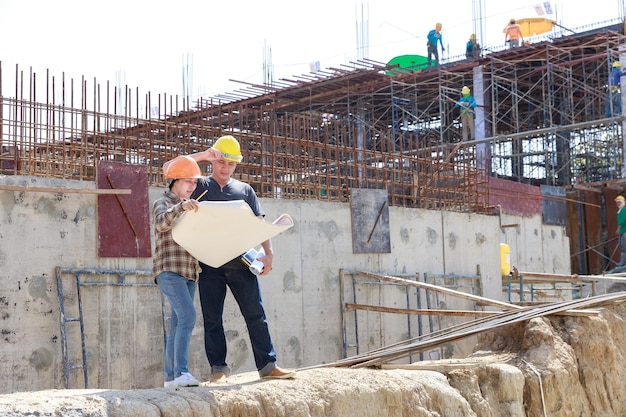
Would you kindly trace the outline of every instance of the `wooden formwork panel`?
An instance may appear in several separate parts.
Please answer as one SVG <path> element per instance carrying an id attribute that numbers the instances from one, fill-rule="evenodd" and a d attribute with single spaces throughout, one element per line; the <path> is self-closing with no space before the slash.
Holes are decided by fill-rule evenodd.
<path id="1" fill-rule="evenodd" d="M 97 166 L 97 183 L 98 189 L 130 189 L 132 194 L 120 195 L 98 195 L 98 257 L 151 257 L 150 218 L 151 210 L 148 197 L 148 183 L 147 166 L 105 161 L 100 161 Z"/>

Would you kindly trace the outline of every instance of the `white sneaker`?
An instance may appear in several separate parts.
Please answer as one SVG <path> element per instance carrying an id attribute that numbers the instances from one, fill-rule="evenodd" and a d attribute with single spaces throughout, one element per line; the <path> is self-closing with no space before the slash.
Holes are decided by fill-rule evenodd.
<path id="1" fill-rule="evenodd" d="M 164 383 L 164 387 L 166 388 L 175 386 L 174 385 L 174 380 L 169 380 L 171 381 L 165 381 Z"/>
<path id="2" fill-rule="evenodd" d="M 199 381 L 193 377 L 190 373 L 181 373 L 181 375 L 173 380 L 174 381 L 170 381 L 171 385 L 168 386 L 175 387 L 184 387 L 199 386 Z"/>

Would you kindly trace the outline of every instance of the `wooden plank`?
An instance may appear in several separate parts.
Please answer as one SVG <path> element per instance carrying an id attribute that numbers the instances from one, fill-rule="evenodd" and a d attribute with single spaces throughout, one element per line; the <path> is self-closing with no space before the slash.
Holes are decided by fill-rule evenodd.
<path id="1" fill-rule="evenodd" d="M 396 277 L 365 272 L 360 272 L 357 274 L 372 278 L 374 278 L 393 283 L 418 287 L 470 300 L 482 305 L 489 305 L 501 308 L 506 311 L 515 310 L 522 310 L 524 307 L 487 298 L 466 293 L 431 284 Z M 554 313 L 558 315 L 586 316 L 593 315 L 597 315 L 596 311 L 568 310 L 567 311 Z"/>
<path id="2" fill-rule="evenodd" d="M 457 297 L 474 301 L 482 305 L 488 305 L 498 307 L 507 310 L 518 310 L 523 308 L 516 305 L 499 301 L 462 292 L 426 283 L 404 279 L 387 275 L 383 275 L 360 271 L 358 274 L 366 277 L 379 279 L 385 281 L 405 285 L 413 286 L 451 295 Z"/>
<path id="3" fill-rule="evenodd" d="M 51 187 L 36 187 L 28 186 L 6 185 L 0 184 L 0 190 L 8 191 L 31 192 L 39 192 L 66 193 L 94 194 L 101 195 L 106 195 L 110 194 L 117 195 L 132 194 L 132 189 L 94 189 Z"/>
<path id="4" fill-rule="evenodd" d="M 609 281 L 609 282 L 613 281 L 618 282 L 626 282 L 626 271 L 621 273 L 610 274 L 604 275 L 580 275 L 580 279 L 584 281 Z"/>
<path id="5" fill-rule="evenodd" d="M 528 277 L 535 278 L 535 282 L 543 280 L 553 282 L 563 282 L 579 284 L 583 282 L 578 278 L 580 275 L 572 274 L 557 274 L 534 272 L 523 271 L 519 271 L 511 277 L 512 281 L 516 280 L 519 281 L 519 276 L 523 277 L 525 283 Z"/>
<path id="6" fill-rule="evenodd" d="M 592 306 L 600 306 L 607 303 L 623 300 L 626 296 L 622 293 L 616 293 L 557 303 L 550 303 L 542 306 L 526 307 L 522 311 L 504 312 L 489 318 L 481 318 L 433 335 L 418 339 L 412 339 L 373 351 L 321 365 L 309 367 L 303 369 L 311 369 L 317 367 L 336 367 L 347 366 L 355 368 L 377 366 L 388 363 L 418 352 L 423 352 L 429 349 L 480 333 L 530 320 L 534 318 L 557 314 L 569 311 L 578 311 L 582 308 Z"/>
<path id="7" fill-rule="evenodd" d="M 351 309 L 389 313 L 402 314 L 425 315 L 461 316 L 480 316 L 500 314 L 500 311 L 465 310 L 451 310 L 429 309 L 406 309 L 385 307 L 369 305 L 349 303 L 345 303 L 346 309 L 351 310 Z"/>

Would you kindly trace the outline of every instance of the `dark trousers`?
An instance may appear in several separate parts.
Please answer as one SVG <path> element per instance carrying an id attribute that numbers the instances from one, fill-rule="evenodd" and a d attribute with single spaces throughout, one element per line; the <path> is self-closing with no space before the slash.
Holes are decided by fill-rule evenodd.
<path id="1" fill-rule="evenodd" d="M 435 65 L 436 67 L 438 64 L 439 57 L 438 53 L 438 49 L 436 45 L 435 46 L 429 45 L 428 48 L 428 64 L 429 68 L 431 66 L 432 58 L 434 55 Z"/>
<path id="2" fill-rule="evenodd" d="M 227 346 L 222 317 L 227 288 L 229 288 L 238 305 L 247 327 L 256 366 L 259 371 L 270 363 L 276 361 L 276 354 L 272 343 L 261 297 L 260 289 L 257 277 L 246 268 L 239 269 L 221 268 L 213 268 L 201 263 L 202 271 L 199 276 L 198 287 L 204 323 L 204 331 L 205 351 L 213 373 L 218 372 L 228 373 L 229 369 L 226 362 L 227 352 Z"/>
<path id="3" fill-rule="evenodd" d="M 619 245 L 621 253 L 619 263 L 616 265 L 619 267 L 626 266 L 626 233 L 622 233 L 624 234 L 620 234 L 619 241 Z"/>

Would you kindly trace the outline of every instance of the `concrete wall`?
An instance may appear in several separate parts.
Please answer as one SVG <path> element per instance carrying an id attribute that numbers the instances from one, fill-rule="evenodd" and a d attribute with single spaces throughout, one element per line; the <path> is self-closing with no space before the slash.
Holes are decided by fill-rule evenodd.
<path id="1" fill-rule="evenodd" d="M 510 243 L 512 263 L 522 270 L 569 273 L 569 247 L 564 228 L 542 225 L 540 217 L 490 216 L 389 207 L 391 254 L 353 254 L 350 205 L 346 203 L 263 199 L 262 203 L 271 221 L 282 213 L 290 213 L 296 225 L 273 240 L 276 253 L 272 275 L 261 278 L 265 307 L 280 366 L 301 367 L 334 361 L 342 357 L 344 350 L 341 293 L 346 288 L 339 271 L 365 271 L 421 277 L 425 274 L 473 276 L 480 272 L 482 296 L 502 300 L 500 265 L 500 242 Z M 97 198 L 95 194 L 0 191 L 0 265 L 0 315 L 2 323 L 0 333 L 0 393 L 65 388 L 58 295 L 55 268 L 87 268 L 99 271 L 142 271 L 151 269 L 151 258 L 97 258 Z M 129 274 L 121 287 L 114 277 L 95 276 L 83 278 L 110 285 L 81 286 L 86 348 L 90 388 L 132 389 L 162 386 L 163 326 L 162 299 L 150 276 Z M 255 370 L 247 332 L 233 299 L 229 294 L 224 316 L 229 346 L 229 362 L 235 373 Z M 364 315 L 359 324 L 361 331 L 383 334 L 383 344 L 406 339 L 407 329 L 393 321 L 380 320 L 378 315 Z M 204 355 L 202 323 L 199 302 L 196 298 L 198 318 L 191 345 L 190 370 L 198 378 L 208 381 L 209 367 Z M 94 188 L 96 184 L 34 177 L 0 176 L 1 184 L 39 187 Z M 62 276 L 65 299 L 64 305 L 71 315 L 78 304 L 74 276 Z M 81 353 L 78 327 L 68 325 L 66 336 L 73 364 L 80 364 Z M 84 388 L 81 368 L 70 372 L 70 388 Z M 151 203 L 164 189 L 149 189 Z M 395 300 L 394 296 L 385 295 L 378 301 Z M 376 341 L 367 340 L 363 347 L 375 345 Z M 517 226 L 500 228 L 502 222 Z"/>

